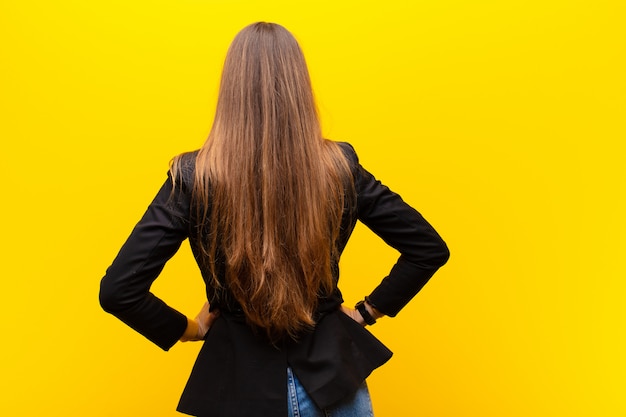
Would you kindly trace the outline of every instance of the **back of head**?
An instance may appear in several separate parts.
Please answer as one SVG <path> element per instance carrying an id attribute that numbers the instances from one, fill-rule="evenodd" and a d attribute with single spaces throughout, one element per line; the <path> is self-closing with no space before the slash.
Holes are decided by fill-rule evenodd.
<path id="1" fill-rule="evenodd" d="M 291 134 L 304 131 L 321 135 L 308 71 L 303 54 L 295 38 L 282 26 L 269 23 L 255 23 L 245 28 L 235 37 L 228 51 L 223 70 L 214 129 L 232 130 L 233 126 L 250 129 L 246 134 L 267 135 L 278 129 L 288 129 L 285 134 L 271 139 L 287 141 Z M 255 137 L 256 140 L 271 140 L 266 137 Z M 294 121 L 304 125 L 293 126 Z"/>
<path id="2" fill-rule="evenodd" d="M 202 237 L 201 244 L 204 264 L 213 274 L 215 285 L 224 286 L 242 307 L 250 324 L 265 331 L 273 340 L 288 335 L 294 337 L 302 330 L 313 325 L 313 317 L 319 295 L 333 291 L 332 265 L 339 258 L 335 244 L 339 233 L 347 184 L 351 184 L 350 171 L 342 151 L 335 144 L 322 138 L 309 76 L 303 54 L 295 38 L 284 27 L 269 23 L 255 23 L 243 29 L 232 42 L 225 61 L 214 122 L 209 138 L 197 156 L 193 195 Z M 219 276 L 214 265 L 218 254 L 225 262 L 225 276 Z"/>

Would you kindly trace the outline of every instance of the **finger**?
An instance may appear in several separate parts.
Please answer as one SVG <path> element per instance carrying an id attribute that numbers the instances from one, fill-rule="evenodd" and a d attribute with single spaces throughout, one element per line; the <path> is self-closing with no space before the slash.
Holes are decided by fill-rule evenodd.
<path id="1" fill-rule="evenodd" d="M 357 310 L 346 307 L 342 305 L 341 308 L 342 312 L 349 316 L 352 319 L 359 324 L 363 326 L 365 326 L 365 322 L 361 315 Z"/>
<path id="2" fill-rule="evenodd" d="M 205 302 L 198 314 L 197 313 L 196 319 L 200 321 L 206 321 L 207 316 L 210 314 L 209 307 L 210 309 L 210 306 L 208 302 Z"/>
<path id="3" fill-rule="evenodd" d="M 220 316 L 219 310 L 215 310 L 215 311 L 209 313 L 209 314 L 207 318 L 207 322 L 208 326 L 211 326 L 216 319 Z"/>
<path id="4" fill-rule="evenodd" d="M 205 302 L 202 307 L 200 311 L 200 314 L 204 313 L 208 313 L 210 309 L 210 304 L 207 302 Z"/>

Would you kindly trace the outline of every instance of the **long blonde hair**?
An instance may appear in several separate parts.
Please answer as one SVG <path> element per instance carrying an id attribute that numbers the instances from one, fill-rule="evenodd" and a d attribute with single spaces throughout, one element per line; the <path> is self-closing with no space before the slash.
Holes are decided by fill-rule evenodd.
<path id="1" fill-rule="evenodd" d="M 296 337 L 299 332 L 314 325 L 314 314 L 319 296 L 330 293 L 334 287 L 332 268 L 339 256 L 336 244 L 339 234 L 344 207 L 350 194 L 351 173 L 343 151 L 333 142 L 323 139 L 305 59 L 296 40 L 286 29 L 276 24 L 260 22 L 246 27 L 236 36 L 229 49 L 224 65 L 215 117 L 209 137 L 197 155 L 192 199 L 202 237 L 199 243 L 203 263 L 208 267 L 216 285 L 226 287 L 241 306 L 249 324 L 262 329 L 273 339 L 285 336 Z M 215 265 L 218 254 L 224 259 L 225 277 L 218 277 Z M 176 176 L 177 162 L 175 158 L 171 173 Z"/>

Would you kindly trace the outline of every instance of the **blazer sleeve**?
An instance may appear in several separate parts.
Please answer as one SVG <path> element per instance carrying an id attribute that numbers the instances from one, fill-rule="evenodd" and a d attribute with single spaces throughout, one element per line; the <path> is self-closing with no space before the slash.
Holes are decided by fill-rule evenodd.
<path id="1" fill-rule="evenodd" d="M 168 350 L 179 340 L 187 326 L 187 317 L 171 307 L 150 292 L 151 285 L 160 273 L 168 260 L 176 253 L 184 239 L 188 238 L 188 222 L 189 204 L 182 187 L 177 186 L 174 194 L 172 180 L 170 174 L 139 222 L 133 230 L 101 281 L 99 297 L 100 303 L 104 310 L 114 315 L 164 350 Z"/>
<path id="2" fill-rule="evenodd" d="M 355 166 L 354 177 L 357 199 L 357 211 L 358 219 L 388 244 L 400 252 L 399 258 L 389 273 L 369 296 L 369 300 L 380 312 L 393 317 L 414 297 L 440 267 L 446 263 L 449 257 L 449 251 L 446 244 L 432 226 L 413 208 L 399 196 L 378 180 L 359 163 L 356 154 L 352 148 Z"/>

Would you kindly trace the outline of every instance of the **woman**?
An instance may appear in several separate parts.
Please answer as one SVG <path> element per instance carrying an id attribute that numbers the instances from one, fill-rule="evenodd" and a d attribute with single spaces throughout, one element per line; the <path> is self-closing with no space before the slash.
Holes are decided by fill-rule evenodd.
<path id="1" fill-rule="evenodd" d="M 306 64 L 298 44 L 290 33 L 277 24 L 257 23 L 244 28 L 233 41 L 225 60 L 214 124 L 202 149 L 175 157 L 168 178 L 101 281 L 100 302 L 103 307 L 166 351 L 178 341 L 205 340 L 178 406 L 180 412 L 201 416 L 364 416 L 373 415 L 364 378 L 389 359 L 392 353 L 363 327 L 384 315 L 395 316 L 449 257 L 447 247 L 432 227 L 397 195 L 384 186 L 360 165 L 351 145 L 336 143 L 322 138 Z M 388 276 L 354 310 L 343 306 L 338 285 L 338 260 L 358 219 L 402 254 Z M 206 284 L 207 303 L 195 319 L 189 319 L 149 292 L 150 285 L 187 237 Z"/>

